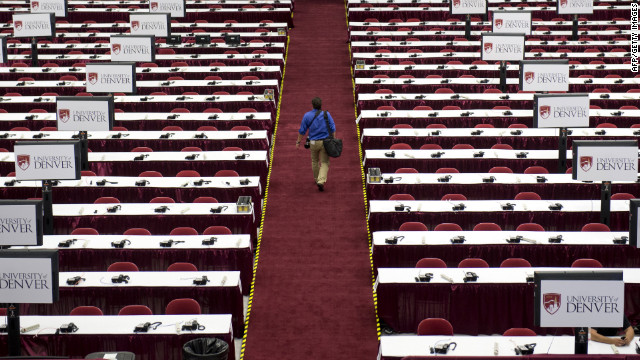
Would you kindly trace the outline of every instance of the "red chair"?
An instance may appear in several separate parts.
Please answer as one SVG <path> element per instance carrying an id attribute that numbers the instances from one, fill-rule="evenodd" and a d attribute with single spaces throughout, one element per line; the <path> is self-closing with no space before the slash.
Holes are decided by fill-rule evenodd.
<path id="1" fill-rule="evenodd" d="M 441 318 L 429 318 L 421 321 L 418 326 L 417 331 L 417 335 L 434 335 L 449 336 L 453 336 L 453 328 L 450 322 L 445 319 Z"/>
<path id="2" fill-rule="evenodd" d="M 0 316 L 5 317 L 6 317 L 7 313 L 7 309 L 5 308 L 0 308 Z"/>
<path id="3" fill-rule="evenodd" d="M 176 174 L 176 177 L 201 177 L 201 176 L 197 171 L 193 170 L 182 170 Z"/>
<path id="4" fill-rule="evenodd" d="M 185 108 L 175 108 L 170 111 L 172 113 L 190 113 L 190 110 Z"/>
<path id="5" fill-rule="evenodd" d="M 96 173 L 92 171 L 88 170 L 82 170 L 81 172 L 81 176 L 96 176 Z"/>
<path id="6" fill-rule="evenodd" d="M 94 204 L 116 204 L 120 203 L 119 199 L 115 197 L 98 197 L 94 202 Z"/>
<path id="7" fill-rule="evenodd" d="M 412 148 L 409 144 L 403 143 L 397 143 L 391 145 L 390 149 L 395 150 L 395 149 L 402 150 L 411 150 Z"/>
<path id="8" fill-rule="evenodd" d="M 218 203 L 217 199 L 213 197 L 203 196 L 201 197 L 199 197 L 193 200 L 193 203 Z"/>
<path id="9" fill-rule="evenodd" d="M 389 200 L 400 201 L 414 201 L 415 199 L 412 195 L 408 194 L 392 194 L 394 195 L 390 196 Z"/>
<path id="10" fill-rule="evenodd" d="M 503 336 L 537 336 L 537 334 L 532 330 L 528 328 L 510 328 L 503 333 Z"/>
<path id="11" fill-rule="evenodd" d="M 609 232 L 611 231 L 609 227 L 605 224 L 597 223 L 587 223 L 589 224 L 585 224 L 582 228 L 581 231 L 586 232 Z"/>
<path id="12" fill-rule="evenodd" d="M 435 94 L 451 94 L 455 93 L 452 89 L 448 88 L 438 88 L 437 90 L 436 88 Z"/>
<path id="13" fill-rule="evenodd" d="M 131 152 L 153 152 L 153 149 L 152 149 L 148 147 L 136 147 L 132 149 Z"/>
<path id="14" fill-rule="evenodd" d="M 496 166 L 497 167 L 493 167 L 487 172 L 492 173 L 513 173 L 513 172 L 510 168 L 506 167 Z"/>
<path id="15" fill-rule="evenodd" d="M 127 305 L 120 310 L 118 314 L 119 316 L 134 315 L 153 315 L 153 313 L 149 307 L 142 305 Z"/>
<path id="16" fill-rule="evenodd" d="M 473 127 L 476 128 L 494 128 L 494 125 L 490 124 L 480 123 L 481 124 L 477 124 Z"/>
<path id="17" fill-rule="evenodd" d="M 198 235 L 198 233 L 194 228 L 190 227 L 178 227 L 171 230 L 171 231 L 169 235 L 173 236 L 184 235 Z"/>
<path id="18" fill-rule="evenodd" d="M 199 126 L 196 131 L 218 131 L 218 129 L 216 127 L 212 126 Z"/>
<path id="19" fill-rule="evenodd" d="M 443 148 L 440 145 L 436 144 L 424 144 L 420 146 L 421 151 L 422 150 L 439 150 Z"/>
<path id="20" fill-rule="evenodd" d="M 175 203 L 175 200 L 170 197 L 154 197 L 148 202 L 151 203 Z"/>
<path id="21" fill-rule="evenodd" d="M 100 308 L 93 306 L 78 306 L 71 310 L 70 314 L 68 315 L 75 316 L 102 316 L 103 314 L 102 310 Z"/>
<path id="22" fill-rule="evenodd" d="M 167 271 L 198 271 L 196 266 L 194 264 L 186 262 L 178 262 L 171 264 L 167 269 Z"/>
<path id="23" fill-rule="evenodd" d="M 11 131 L 32 131 L 29 128 L 25 127 L 14 127 L 9 130 Z"/>
<path id="24" fill-rule="evenodd" d="M 204 151 L 199 147 L 190 146 L 182 148 L 181 152 L 200 152 Z"/>
<path id="25" fill-rule="evenodd" d="M 447 127 L 446 125 L 437 123 L 434 123 L 427 125 L 426 128 L 433 129 L 446 129 Z M 429 109 L 423 109 L 426 110 L 432 110 L 429 106 Z M 416 110 L 415 107 L 414 110 Z"/>
<path id="26" fill-rule="evenodd" d="M 459 173 L 459 171 L 455 168 L 438 168 L 436 171 L 436 173 Z"/>
<path id="27" fill-rule="evenodd" d="M 462 109 L 458 106 L 446 105 L 448 106 L 445 106 L 441 109 L 446 111 L 449 110 L 458 111 Z"/>
<path id="28" fill-rule="evenodd" d="M 458 224 L 452 223 L 442 223 L 435 226 L 434 231 L 462 231 L 462 229 Z"/>
<path id="29" fill-rule="evenodd" d="M 420 111 L 429 111 L 433 110 L 432 107 L 423 105 L 418 105 L 413 108 L 413 110 Z M 433 124 L 432 124 L 430 125 L 435 125 Z"/>
<path id="30" fill-rule="evenodd" d="M 55 127 L 43 127 L 39 130 L 42 131 L 57 131 L 57 128 Z"/>
<path id="31" fill-rule="evenodd" d="M 442 260 L 438 258 L 421 258 L 416 264 L 415 268 L 447 268 L 447 267 L 446 263 Z"/>
<path id="32" fill-rule="evenodd" d="M 596 126 L 596 128 L 617 128 L 617 125 L 616 125 L 612 123 L 601 123 Z"/>
<path id="33" fill-rule="evenodd" d="M 496 223 L 484 222 L 485 223 L 480 223 L 476 225 L 473 229 L 473 231 L 502 231 L 501 227 L 497 224 Z"/>
<path id="34" fill-rule="evenodd" d="M 535 223 L 524 223 L 517 226 L 516 231 L 539 231 L 543 232 L 545 231 L 544 227 L 539 224 Z"/>
<path id="35" fill-rule="evenodd" d="M 452 149 L 475 149 L 472 145 L 468 144 L 457 144 L 453 146 Z"/>
<path id="36" fill-rule="evenodd" d="M 167 306 L 165 312 L 166 315 L 196 315 L 201 314 L 201 309 L 199 303 L 193 299 L 183 298 L 181 299 L 175 299 L 170 302 Z"/>
<path id="37" fill-rule="evenodd" d="M 541 200 L 541 199 L 540 195 L 534 192 L 519 192 L 514 198 L 514 200 Z"/>
<path id="38" fill-rule="evenodd" d="M 464 201 L 469 200 L 462 194 L 446 194 L 442 196 L 441 200 L 444 201 Z"/>
<path id="39" fill-rule="evenodd" d="M 515 124 L 511 124 L 507 127 L 510 128 L 528 128 L 528 126 L 524 124 L 514 123 Z"/>
<path id="40" fill-rule="evenodd" d="M 635 197 L 633 194 L 627 193 L 616 193 L 612 195 L 611 196 L 611 200 L 626 200 L 635 199 Z"/>
<path id="41" fill-rule="evenodd" d="M 418 170 L 417 170 L 413 168 L 400 168 L 396 170 L 395 173 L 419 173 Z"/>
<path id="42" fill-rule="evenodd" d="M 578 259 L 573 262 L 571 266 L 573 268 L 603 268 L 603 266 L 599 261 L 594 259 L 582 258 L 583 259 Z"/>
<path id="43" fill-rule="evenodd" d="M 75 228 L 71 233 L 71 235 L 99 235 L 99 233 L 96 229 L 92 228 Z"/>
<path id="44" fill-rule="evenodd" d="M 221 150 L 223 151 L 243 151 L 243 149 L 239 147 L 229 146 L 231 147 L 226 147 Z"/>
<path id="45" fill-rule="evenodd" d="M 122 234 L 125 236 L 130 236 L 139 235 L 144 236 L 144 235 L 148 236 L 152 235 L 150 231 L 144 228 L 129 228 Z"/>
<path id="46" fill-rule="evenodd" d="M 541 166 L 530 166 L 525 169 L 524 174 L 548 174 L 549 172 L 545 167 Z"/>
<path id="47" fill-rule="evenodd" d="M 237 177 L 240 175 L 234 170 L 223 169 L 218 171 L 214 174 L 214 177 Z"/>
<path id="48" fill-rule="evenodd" d="M 163 177 L 163 176 L 160 172 L 156 171 L 143 171 L 137 176 L 140 177 Z"/>
<path id="49" fill-rule="evenodd" d="M 231 131 L 251 131 L 252 129 L 250 127 L 246 126 L 238 125 L 240 126 L 235 126 L 231 128 Z"/>
<path id="50" fill-rule="evenodd" d="M 183 131 L 183 128 L 179 126 L 167 126 L 163 128 L 162 131 Z"/>
<path id="51" fill-rule="evenodd" d="M 500 149 L 509 150 L 513 150 L 513 147 L 511 145 L 507 144 L 496 144 L 492 146 L 491 149 Z"/>
<path id="52" fill-rule="evenodd" d="M 405 222 L 399 227 L 399 231 L 428 231 L 428 229 L 426 225 L 420 222 Z"/>
<path id="53" fill-rule="evenodd" d="M 231 235 L 232 233 L 230 229 L 228 227 L 224 226 L 209 226 L 204 230 L 203 235 Z"/>
<path id="54" fill-rule="evenodd" d="M 117 262 L 113 263 L 108 267 L 107 272 L 137 272 L 140 270 L 139 269 L 136 264 L 135 264 L 131 262 Z"/>
<path id="55" fill-rule="evenodd" d="M 484 260 L 480 258 L 467 258 L 463 260 L 458 264 L 458 268 L 488 268 L 489 264 Z"/>
<path id="56" fill-rule="evenodd" d="M 525 259 L 521 258 L 508 258 L 503 261 L 500 265 L 501 268 L 514 267 L 531 267 L 531 266 L 530 262 Z"/>

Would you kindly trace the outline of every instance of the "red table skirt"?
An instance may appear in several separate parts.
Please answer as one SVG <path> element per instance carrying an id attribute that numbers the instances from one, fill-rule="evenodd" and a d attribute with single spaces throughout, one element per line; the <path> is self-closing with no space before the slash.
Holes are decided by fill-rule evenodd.
<path id="1" fill-rule="evenodd" d="M 513 327 L 524 327 L 532 329 L 539 335 L 571 334 L 572 329 L 540 328 L 534 326 L 534 284 L 500 284 L 496 283 L 484 284 L 468 283 L 464 284 L 386 283 L 377 286 L 378 314 L 381 319 L 397 332 L 415 333 L 418 325 L 423 319 L 437 317 L 445 318 L 451 323 L 456 334 L 476 335 L 481 334 L 501 334 L 506 330 Z M 625 284 L 625 312 L 633 324 L 640 318 L 640 284 Z"/>

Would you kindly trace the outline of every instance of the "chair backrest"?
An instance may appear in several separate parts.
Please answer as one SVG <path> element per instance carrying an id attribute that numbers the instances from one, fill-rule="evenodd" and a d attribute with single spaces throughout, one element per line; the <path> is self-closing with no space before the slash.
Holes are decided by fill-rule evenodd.
<path id="1" fill-rule="evenodd" d="M 148 229 L 142 228 L 129 228 L 122 234 L 126 236 L 141 235 L 148 235 L 146 236 L 152 235 L 150 231 Z"/>
<path id="2" fill-rule="evenodd" d="M 458 268 L 488 268 L 489 264 L 483 259 L 479 258 L 466 258 L 468 259 L 464 259 L 458 264 Z"/>
<path id="3" fill-rule="evenodd" d="M 531 167 L 527 167 L 524 172 L 526 174 L 548 174 L 549 172 L 545 167 L 541 166 L 529 166 Z"/>
<path id="4" fill-rule="evenodd" d="M 153 149 L 149 147 L 141 146 L 139 147 L 135 147 L 130 151 L 133 152 L 153 152 Z"/>
<path id="5" fill-rule="evenodd" d="M 71 235 L 99 235 L 99 233 L 96 229 L 92 228 L 75 228 L 71 233 Z"/>
<path id="6" fill-rule="evenodd" d="M 462 230 L 461 226 L 455 223 L 442 223 L 435 226 L 434 231 L 462 231 Z"/>
<path id="7" fill-rule="evenodd" d="M 389 199 L 389 200 L 398 201 L 414 201 L 415 199 L 412 195 L 408 194 L 393 194 Z"/>
<path id="8" fill-rule="evenodd" d="M 417 335 L 432 335 L 453 336 L 453 328 L 450 322 L 445 319 L 441 318 L 430 318 L 422 320 L 419 324 L 417 331 Z"/>
<path id="9" fill-rule="evenodd" d="M 191 227 L 177 227 L 173 229 L 172 229 L 169 235 L 175 236 L 176 235 L 198 235 L 198 231 Z"/>
<path id="10" fill-rule="evenodd" d="M 535 223 L 524 223 L 517 226 L 516 231 L 545 231 L 544 227 L 539 224 Z"/>
<path id="11" fill-rule="evenodd" d="M 176 174 L 176 177 L 201 177 L 201 176 L 197 171 L 193 170 L 182 170 Z"/>
<path id="12" fill-rule="evenodd" d="M 215 226 L 210 226 L 206 228 L 203 232 L 203 235 L 230 235 L 233 233 L 232 232 L 228 227 L 224 226 L 219 226 L 213 225 Z"/>
<path id="13" fill-rule="evenodd" d="M 419 173 L 418 170 L 417 170 L 413 168 L 399 168 L 394 172 L 397 173 Z"/>
<path id="14" fill-rule="evenodd" d="M 154 197 L 148 202 L 151 203 L 175 203 L 175 200 L 170 197 Z"/>
<path id="15" fill-rule="evenodd" d="M 422 150 L 439 150 L 443 148 L 440 145 L 436 144 L 424 144 L 420 146 L 421 151 Z"/>
<path id="16" fill-rule="evenodd" d="M 582 228 L 581 231 L 588 232 L 607 232 L 611 231 L 609 227 L 605 224 L 597 223 L 587 223 L 589 224 L 585 224 Z"/>
<path id="17" fill-rule="evenodd" d="M 117 262 L 113 263 L 108 267 L 107 272 L 135 272 L 139 271 L 139 269 L 136 264 L 135 264 L 131 262 Z"/>
<path id="18" fill-rule="evenodd" d="M 465 201 L 468 199 L 462 194 L 446 194 L 440 199 L 443 201 Z"/>
<path id="19" fill-rule="evenodd" d="M 134 315 L 153 315 L 153 313 L 149 307 L 142 305 L 127 305 L 120 310 L 118 314 L 119 316 Z"/>
<path id="20" fill-rule="evenodd" d="M 204 196 L 200 196 L 202 197 L 198 197 L 191 202 L 196 203 L 218 203 L 218 201 L 216 198 L 212 197 Z"/>
<path id="21" fill-rule="evenodd" d="M 500 267 L 531 267 L 531 266 L 530 262 L 525 259 L 521 258 L 506 258 L 500 265 Z"/>
<path id="22" fill-rule="evenodd" d="M 94 204 L 105 204 L 116 203 L 120 203 L 119 199 L 114 197 L 98 197 L 94 202 Z"/>
<path id="23" fill-rule="evenodd" d="M 242 148 L 233 146 L 228 146 L 230 147 L 226 147 L 221 150 L 223 151 L 243 151 Z"/>
<path id="24" fill-rule="evenodd" d="M 491 145 L 491 149 L 498 149 L 513 150 L 513 147 L 511 145 L 507 144 L 502 144 L 502 143 L 500 144 L 496 144 L 492 146 Z"/>
<path id="25" fill-rule="evenodd" d="M 513 172 L 509 167 L 495 166 L 497 167 L 493 167 L 487 172 L 492 173 L 513 173 Z"/>
<path id="26" fill-rule="evenodd" d="M 156 171 L 143 171 L 137 176 L 140 177 L 163 177 L 163 176 L 160 172 Z"/>
<path id="27" fill-rule="evenodd" d="M 167 271 L 198 271 L 196 266 L 194 264 L 186 262 L 178 262 L 171 264 L 167 269 Z"/>
<path id="28" fill-rule="evenodd" d="M 453 146 L 452 149 L 475 149 L 474 146 L 473 146 L 469 144 L 457 144 Z"/>
<path id="29" fill-rule="evenodd" d="M 598 260 L 586 258 L 582 258 L 574 261 L 571 266 L 573 268 L 602 268 L 603 266 Z"/>
<path id="30" fill-rule="evenodd" d="M 214 175 L 214 177 L 238 177 L 239 175 L 235 170 L 225 169 L 221 169 L 223 170 L 218 170 Z"/>
<path id="31" fill-rule="evenodd" d="M 541 200 L 541 199 L 540 195 L 534 192 L 519 192 L 514 198 L 514 200 Z"/>
<path id="32" fill-rule="evenodd" d="M 181 152 L 202 152 L 203 150 L 199 147 L 192 146 L 188 146 L 181 149 Z"/>
<path id="33" fill-rule="evenodd" d="M 612 195 L 611 196 L 611 200 L 626 200 L 635 199 L 635 197 L 633 194 L 627 193 L 616 193 Z"/>
<path id="34" fill-rule="evenodd" d="M 183 314 L 196 315 L 201 314 L 201 309 L 199 304 L 196 300 L 187 298 L 173 299 L 167 306 L 165 312 L 166 315 L 178 315 Z"/>
<path id="35" fill-rule="evenodd" d="M 68 315 L 75 316 L 102 316 L 103 314 L 102 310 L 100 308 L 93 306 L 78 306 L 71 310 L 70 314 Z"/>
<path id="36" fill-rule="evenodd" d="M 537 334 L 532 330 L 528 328 L 510 328 L 503 333 L 503 336 L 537 336 Z"/>
<path id="37" fill-rule="evenodd" d="M 449 167 L 446 167 L 442 168 L 438 168 L 436 171 L 436 173 L 459 173 L 459 171 L 455 168 Z"/>
<path id="38" fill-rule="evenodd" d="M 428 231 L 428 227 L 424 224 L 420 222 L 405 222 L 399 226 L 399 231 Z"/>
<path id="39" fill-rule="evenodd" d="M 403 143 L 397 143 L 391 145 L 390 149 L 394 149 L 392 150 L 398 149 L 411 150 L 412 148 L 409 144 Z"/>
<path id="40" fill-rule="evenodd" d="M 442 259 L 438 258 L 422 258 L 417 262 L 415 267 L 418 268 L 447 268 L 446 264 Z"/>
<path id="41" fill-rule="evenodd" d="M 478 223 L 473 229 L 473 231 L 502 231 L 501 227 L 497 224 L 495 223 L 486 222 L 482 223 Z"/>

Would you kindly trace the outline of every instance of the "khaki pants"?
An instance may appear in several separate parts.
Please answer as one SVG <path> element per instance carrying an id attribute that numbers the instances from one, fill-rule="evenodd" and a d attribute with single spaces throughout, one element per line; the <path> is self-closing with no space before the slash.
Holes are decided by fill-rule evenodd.
<path id="1" fill-rule="evenodd" d="M 317 184 L 323 184 L 327 181 L 327 177 L 329 168 L 329 157 L 324 148 L 322 140 L 318 140 L 314 141 L 312 139 L 310 147 L 312 166 L 314 177 Z"/>

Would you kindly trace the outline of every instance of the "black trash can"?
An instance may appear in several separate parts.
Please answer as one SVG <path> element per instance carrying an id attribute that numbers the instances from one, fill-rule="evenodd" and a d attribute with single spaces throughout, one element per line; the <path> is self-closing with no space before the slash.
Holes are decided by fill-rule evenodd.
<path id="1" fill-rule="evenodd" d="M 183 353 L 182 360 L 228 360 L 229 345 L 225 341 L 215 338 L 198 338 L 187 342 L 183 346 Z"/>

